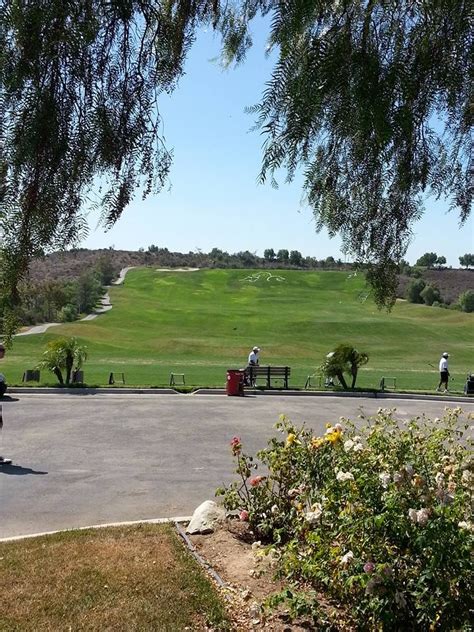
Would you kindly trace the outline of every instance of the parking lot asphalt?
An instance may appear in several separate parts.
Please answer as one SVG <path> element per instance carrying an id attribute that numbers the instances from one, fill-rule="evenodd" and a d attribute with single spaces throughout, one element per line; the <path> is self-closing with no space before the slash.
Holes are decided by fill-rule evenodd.
<path id="1" fill-rule="evenodd" d="M 228 443 L 234 435 L 240 436 L 247 451 L 251 452 L 264 447 L 276 430 L 272 427 L 282 413 L 298 424 L 305 422 L 317 433 L 322 433 L 327 422 L 335 423 L 341 415 L 355 419 L 359 413 L 372 414 L 380 407 L 397 409 L 398 416 L 405 418 L 424 413 L 432 417 L 440 417 L 451 402 L 330 397 L 251 396 L 242 398 L 210 395 L 82 394 L 23 394 L 14 394 L 3 402 L 4 427 L 0 439 L 0 454 L 13 460 L 12 466 L 0 466 L 0 538 L 112 522 L 189 515 L 201 501 L 214 498 L 214 488 L 233 479 L 233 466 Z M 462 403 L 464 411 L 474 412 L 474 402 Z"/>

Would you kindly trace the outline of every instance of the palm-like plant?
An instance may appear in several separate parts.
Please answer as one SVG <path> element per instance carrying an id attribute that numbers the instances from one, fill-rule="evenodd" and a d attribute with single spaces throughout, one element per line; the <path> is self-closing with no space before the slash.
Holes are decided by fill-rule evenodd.
<path id="1" fill-rule="evenodd" d="M 69 338 L 62 338 L 49 342 L 46 350 L 43 355 L 43 359 L 39 362 L 38 367 L 49 370 L 55 374 L 60 384 L 70 384 L 73 367 L 78 370 L 87 359 L 87 351 L 85 345 L 80 345 L 74 336 Z M 63 377 L 63 371 L 65 371 L 65 376 Z"/>
<path id="2" fill-rule="evenodd" d="M 345 372 L 352 375 L 351 389 L 355 387 L 359 367 L 366 364 L 369 358 L 367 353 L 360 352 L 351 345 L 341 344 L 332 352 L 327 355 L 321 367 L 322 372 L 328 377 L 337 377 L 344 389 L 347 389 L 348 387 L 344 377 Z"/>

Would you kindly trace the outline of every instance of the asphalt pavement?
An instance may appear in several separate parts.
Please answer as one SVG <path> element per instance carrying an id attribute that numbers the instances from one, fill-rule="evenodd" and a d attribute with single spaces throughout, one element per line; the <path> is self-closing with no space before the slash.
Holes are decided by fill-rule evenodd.
<path id="1" fill-rule="evenodd" d="M 240 436 L 247 451 L 253 452 L 265 446 L 275 431 L 273 426 L 283 412 L 297 424 L 304 422 L 317 433 L 322 433 L 327 422 L 335 423 L 342 416 L 356 418 L 359 413 L 374 414 L 379 407 L 396 408 L 398 416 L 405 418 L 424 413 L 432 417 L 442 416 L 445 405 L 454 406 L 451 402 L 340 397 L 249 396 L 244 398 L 209 395 L 85 394 L 13 394 L 3 402 L 4 427 L 0 441 L 0 455 L 13 459 L 12 466 L 0 466 L 0 538 L 104 523 L 188 515 L 204 500 L 213 499 L 215 487 L 233 479 L 233 465 L 228 442 L 235 435 Z M 474 413 L 474 402 L 462 404 L 463 409 Z"/>

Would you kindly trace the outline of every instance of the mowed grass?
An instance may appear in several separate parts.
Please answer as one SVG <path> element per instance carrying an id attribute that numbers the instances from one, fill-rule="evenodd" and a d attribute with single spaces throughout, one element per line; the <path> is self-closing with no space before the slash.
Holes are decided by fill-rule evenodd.
<path id="1" fill-rule="evenodd" d="M 52 328 L 46 334 L 17 337 L 1 368 L 10 384 L 19 383 L 24 370 L 35 366 L 49 340 L 62 336 L 75 336 L 88 347 L 89 358 L 84 366 L 87 384 L 105 385 L 110 372 L 124 372 L 127 385 L 163 386 L 168 384 L 170 372 L 184 373 L 188 386 L 225 386 L 226 369 L 244 367 L 250 347 L 261 346 L 261 364 L 288 365 L 292 368 L 291 386 L 302 388 L 308 374 L 314 373 L 328 351 L 341 343 L 349 343 L 370 354 L 369 364 L 361 370 L 357 387 L 377 388 L 382 376 L 396 377 L 399 390 L 432 390 L 438 382 L 437 366 L 441 352 L 450 352 L 450 368 L 455 380 L 451 385 L 453 391 L 461 391 L 468 371 L 474 371 L 474 315 L 398 301 L 391 313 L 379 311 L 370 299 L 362 276 L 340 272 L 272 271 L 272 276 L 257 270 L 204 270 L 193 272 L 164 272 L 143 268 L 129 271 L 124 285 L 110 288 L 113 309 L 92 321 L 78 322 Z M 54 376 L 42 371 L 42 382 L 54 384 Z"/>
<path id="2" fill-rule="evenodd" d="M 150 630 L 177 632 L 186 629 L 196 631 L 209 629 L 208 624 L 217 631 L 230 629 L 222 602 L 202 570 L 186 550 L 169 524 L 132 526 L 67 532 L 15 542 L 0 543 L 0 565 L 2 592 L 0 614 L 0 631 L 35 632 L 39 630 L 111 630 L 115 631 Z"/>

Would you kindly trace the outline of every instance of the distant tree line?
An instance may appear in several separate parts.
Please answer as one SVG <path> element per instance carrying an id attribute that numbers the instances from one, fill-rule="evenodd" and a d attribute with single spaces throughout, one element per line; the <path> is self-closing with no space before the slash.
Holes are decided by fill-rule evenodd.
<path id="1" fill-rule="evenodd" d="M 274 248 L 266 248 L 262 258 L 255 253 L 248 250 L 230 253 L 214 247 L 208 254 L 201 251 L 187 253 L 171 252 L 166 248 L 150 245 L 147 250 L 140 249 L 144 256 L 146 262 L 153 260 L 154 264 L 170 267 L 187 266 L 211 268 L 280 268 L 289 269 L 293 268 L 310 269 L 350 269 L 353 264 L 344 262 L 331 256 L 319 260 L 315 257 L 302 255 L 301 251 L 295 250 L 281 249 L 275 252 Z"/>

